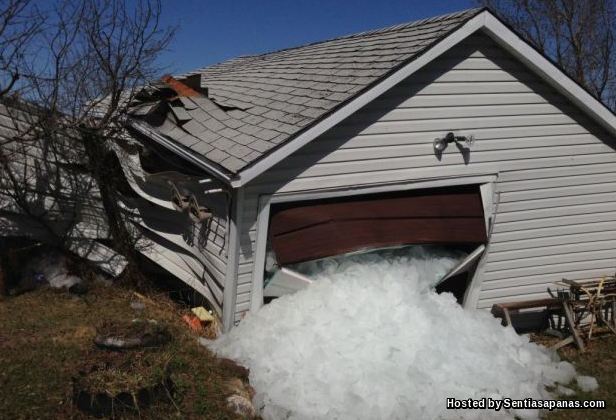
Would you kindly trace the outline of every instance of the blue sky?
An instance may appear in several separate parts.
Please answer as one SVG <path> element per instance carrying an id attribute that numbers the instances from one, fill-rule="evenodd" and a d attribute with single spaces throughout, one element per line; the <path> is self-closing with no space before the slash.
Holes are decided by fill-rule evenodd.
<path id="1" fill-rule="evenodd" d="M 476 6 L 474 0 L 328 0 L 218 0 L 163 0 L 163 24 L 178 25 L 178 32 L 168 51 L 161 55 L 159 64 L 166 67 L 166 72 L 177 73 L 191 70 L 241 55 L 260 53 L 322 40 L 334 37 L 438 15 Z"/>

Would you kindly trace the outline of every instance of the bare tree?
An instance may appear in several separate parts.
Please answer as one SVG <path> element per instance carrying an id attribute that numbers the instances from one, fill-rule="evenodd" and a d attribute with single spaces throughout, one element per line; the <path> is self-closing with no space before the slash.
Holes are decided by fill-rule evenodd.
<path id="1" fill-rule="evenodd" d="M 0 0 L 0 98 L 14 89 L 23 71 L 24 66 L 29 58 L 27 56 L 30 52 L 28 48 L 34 38 L 39 32 L 43 23 L 43 18 L 35 7 L 31 4 L 31 0 Z"/>
<path id="2" fill-rule="evenodd" d="M 532 44 L 542 52 L 552 58 L 565 72 L 613 110 L 616 110 L 616 0 L 594 0 L 590 1 L 572 0 L 479 0 L 480 4 L 490 7 L 527 39 Z"/>
<path id="3" fill-rule="evenodd" d="M 0 185 L 12 207 L 23 216 L 29 217 L 43 228 L 59 244 L 63 244 L 87 218 L 97 218 L 83 209 L 96 206 L 97 199 L 102 205 L 102 220 L 88 220 L 95 230 L 104 227 L 114 248 L 134 263 L 137 235 L 128 220 L 129 212 L 121 204 L 125 181 L 113 147 L 125 140 L 123 121 L 134 95 L 160 72 L 155 60 L 171 39 L 174 30 L 160 26 L 161 6 L 159 0 L 138 0 L 132 3 L 121 0 L 59 0 L 50 7 L 39 10 L 26 1 L 12 14 L 19 16 L 30 14 L 39 18 L 41 23 L 22 28 L 24 44 L 8 63 L 6 91 L 10 90 L 19 78 L 23 92 L 19 104 L 5 102 L 5 111 L 12 110 L 12 125 L 0 143 Z M 71 220 L 58 223 L 58 214 Z M 37 59 L 20 60 L 29 56 Z"/>

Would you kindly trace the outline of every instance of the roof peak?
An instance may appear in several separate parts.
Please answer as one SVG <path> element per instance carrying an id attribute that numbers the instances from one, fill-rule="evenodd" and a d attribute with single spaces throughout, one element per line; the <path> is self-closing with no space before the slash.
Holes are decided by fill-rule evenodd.
<path id="1" fill-rule="evenodd" d="M 333 41 L 351 39 L 356 37 L 360 37 L 381 34 L 387 32 L 410 28 L 414 26 L 424 25 L 428 23 L 458 18 L 465 15 L 469 16 L 477 14 L 489 8 L 486 7 L 480 7 L 476 8 L 470 8 L 444 14 L 411 21 L 404 22 L 388 26 L 340 36 L 324 40 L 317 41 L 293 47 L 285 48 L 280 50 L 253 55 L 251 56 L 256 56 L 310 46 Z"/>

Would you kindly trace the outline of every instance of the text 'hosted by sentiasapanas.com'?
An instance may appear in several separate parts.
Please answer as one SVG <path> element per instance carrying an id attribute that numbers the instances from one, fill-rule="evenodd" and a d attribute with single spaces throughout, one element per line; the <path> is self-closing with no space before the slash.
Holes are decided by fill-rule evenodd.
<path id="1" fill-rule="evenodd" d="M 500 399 L 486 398 L 474 399 L 470 398 L 466 399 L 447 398 L 447 409 L 475 409 L 492 410 L 496 411 L 514 409 L 512 410 L 529 409 L 543 409 L 551 411 L 557 409 L 606 409 L 606 402 L 603 400 L 586 400 L 582 401 L 574 400 L 546 400 L 529 398 L 523 399 L 518 399 L 504 398 Z"/>

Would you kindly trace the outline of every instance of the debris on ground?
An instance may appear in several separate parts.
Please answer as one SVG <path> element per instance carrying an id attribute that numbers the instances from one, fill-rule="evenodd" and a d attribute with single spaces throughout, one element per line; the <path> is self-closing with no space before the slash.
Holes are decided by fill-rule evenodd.
<path id="1" fill-rule="evenodd" d="M 135 310 L 137 311 L 141 311 L 145 309 L 145 305 L 143 302 L 139 301 L 133 301 L 130 303 L 130 307 Z"/>
<path id="2" fill-rule="evenodd" d="M 43 286 L 48 286 L 58 289 L 64 289 L 75 292 L 75 294 L 84 294 L 87 290 L 81 278 L 73 273 L 69 268 L 69 260 L 65 255 L 58 251 L 50 250 L 43 250 L 32 254 L 24 264 L 20 271 L 18 284 L 13 289 L 9 291 L 9 295 L 16 295 L 28 292 Z"/>
<path id="3" fill-rule="evenodd" d="M 300 418 L 373 419 L 378 418 L 402 419 L 409 418 L 434 419 L 453 416 L 444 403 L 448 398 L 555 398 L 547 389 L 557 389 L 558 384 L 567 385 L 577 376 L 574 366 L 559 359 L 556 353 L 530 342 L 528 337 L 517 335 L 512 328 L 505 328 L 487 312 L 464 310 L 450 293 L 437 294 L 432 286 L 458 262 L 460 256 L 443 249 L 428 247 L 414 247 L 403 251 L 389 250 L 331 258 L 305 264 L 294 268 L 316 280 L 308 288 L 291 295 L 284 296 L 248 315 L 236 328 L 216 341 L 201 341 L 220 355 L 233 359 L 250 369 L 250 382 L 256 391 L 255 404 L 265 419 Z M 489 413 L 494 418 L 538 418 L 539 411 L 502 411 Z M 477 418 L 478 412 L 471 410 L 460 410 L 454 414 L 460 418 Z"/>
<path id="4" fill-rule="evenodd" d="M 121 350 L 150 347 L 159 347 L 169 342 L 171 338 L 167 326 L 154 320 L 148 320 L 136 319 L 131 322 L 125 323 L 104 323 L 97 330 L 97 334 L 93 341 L 99 347 L 110 349 Z"/>
<path id="5" fill-rule="evenodd" d="M 213 339 L 219 336 L 221 332 L 221 324 L 219 319 L 215 316 L 211 310 L 208 310 L 203 307 L 193 307 L 190 313 L 182 315 L 182 320 L 184 321 L 191 331 L 201 336 L 209 339 Z"/>
<path id="6" fill-rule="evenodd" d="M 183 321 L 187 324 L 191 331 L 195 332 L 196 333 L 203 333 L 204 331 L 204 327 L 201 321 L 198 317 L 194 315 L 189 315 L 187 314 L 182 316 Z"/>
<path id="7" fill-rule="evenodd" d="M 195 307 L 191 309 L 192 313 L 197 317 L 198 317 L 201 322 L 213 322 L 215 319 L 211 311 L 206 310 L 205 308 L 201 306 L 202 307 Z"/>
<path id="8" fill-rule="evenodd" d="M 228 381 L 226 385 L 228 391 L 230 395 L 226 399 L 228 407 L 242 418 L 247 419 L 252 419 L 256 417 L 256 410 L 252 402 L 253 397 L 255 396 L 255 392 L 248 382 L 248 376 L 240 378 L 233 378 Z"/>
<path id="9" fill-rule="evenodd" d="M 256 411 L 250 399 L 243 396 L 236 394 L 227 397 L 227 404 L 230 409 L 236 414 L 245 419 L 252 419 L 256 417 Z"/>

